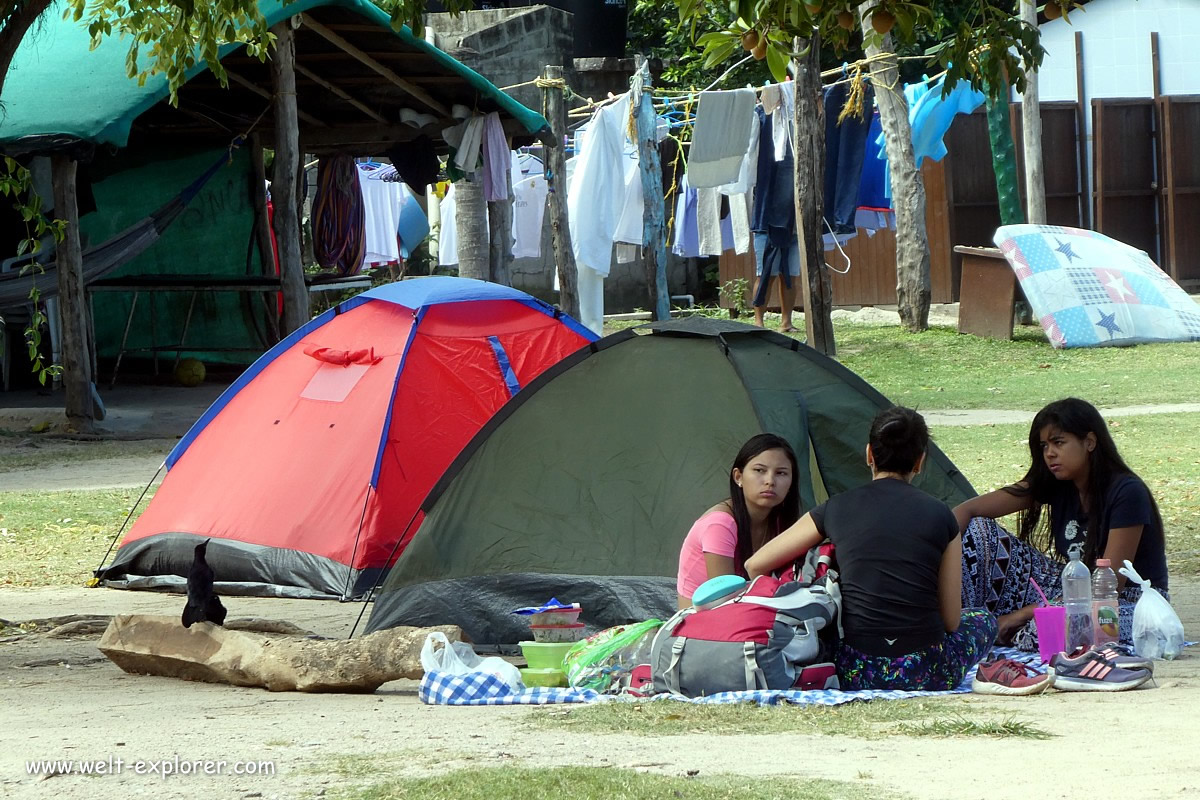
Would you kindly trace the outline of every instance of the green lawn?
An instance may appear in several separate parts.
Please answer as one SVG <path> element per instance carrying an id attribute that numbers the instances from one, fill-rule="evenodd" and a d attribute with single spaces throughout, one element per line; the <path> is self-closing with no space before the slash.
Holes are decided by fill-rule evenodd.
<path id="1" fill-rule="evenodd" d="M 41 492 L 0 492 L 0 586 L 22 586 L 81 585 L 89 579 L 140 494 L 141 489 L 113 489 L 107 490 Z M 152 488 L 137 510 L 143 511 L 154 490 Z"/>
<path id="2" fill-rule="evenodd" d="M 859 324 L 838 320 L 834 324 L 839 361 L 865 379 L 894 402 L 920 409 L 996 409 L 1037 410 L 1054 399 L 1079 395 L 1101 407 L 1170 403 L 1200 402 L 1200 343 L 1153 344 L 1135 347 L 1058 350 L 1051 348 L 1039 327 L 1020 327 L 1011 342 L 959 334 L 949 327 L 935 327 L 919 334 L 906 334 L 897 326 Z M 636 321 L 606 325 L 606 333 L 640 324 Z M 803 332 L 793 335 L 803 341 Z"/>
<path id="3" fill-rule="evenodd" d="M 838 735 L 873 739 L 894 735 L 1015 737 L 1026 738 L 1048 738 L 1048 733 L 996 710 L 973 705 L 960 698 L 939 698 L 935 700 L 914 700 L 879 702 L 857 702 L 836 706 L 764 706 L 756 704 L 700 705 L 658 701 L 639 704 L 617 703 L 539 710 L 525 718 L 526 725 L 541 730 L 657 736 L 699 734 L 744 735 L 803 734 Z M 965 719 L 966 711 L 984 719 Z"/>
<path id="4" fill-rule="evenodd" d="M 636 797 L 640 800 L 801 800 L 871 800 L 886 798 L 900 800 L 903 796 L 891 791 L 885 792 L 867 783 L 849 783 L 827 780 L 798 780 L 784 777 L 752 778 L 741 776 L 713 776 L 696 769 L 698 775 L 680 776 L 655 775 L 629 769 L 593 767 L 526 768 L 515 767 L 489 767 L 454 771 L 427 778 L 392 779 L 370 786 L 337 790 L 333 796 L 342 800 L 494 800 L 498 798 L 544 798 L 548 800 L 601 800 Z M 703 753 L 697 752 L 697 764 L 704 763 Z M 637 761 L 637 754 L 631 753 L 628 760 Z"/>
<path id="5" fill-rule="evenodd" d="M 178 440 L 154 439 L 131 441 L 80 441 L 41 437 L 35 434 L 23 433 L 17 434 L 0 430 L 0 474 L 48 466 L 106 459 L 158 456 L 165 457 Z M 0 478 L 0 487 L 4 479 Z"/>

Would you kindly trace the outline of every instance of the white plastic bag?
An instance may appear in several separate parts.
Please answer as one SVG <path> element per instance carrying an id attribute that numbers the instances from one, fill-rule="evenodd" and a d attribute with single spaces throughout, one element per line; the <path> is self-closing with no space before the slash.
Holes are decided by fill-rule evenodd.
<path id="1" fill-rule="evenodd" d="M 497 677 L 515 691 L 520 691 L 524 688 L 519 669 L 512 664 L 499 657 L 480 657 L 473 650 L 470 645 L 463 642 L 450 642 L 444 633 L 435 631 L 428 634 L 420 655 L 421 667 L 427 672 L 437 671 L 454 675 L 467 675 L 477 673 L 488 673 Z"/>
<path id="2" fill-rule="evenodd" d="M 1181 652 L 1184 641 L 1184 629 L 1179 617 L 1166 599 L 1136 572 L 1129 560 L 1125 560 L 1119 572 L 1132 582 L 1141 585 L 1142 593 L 1134 608 L 1132 631 L 1135 652 L 1142 657 L 1171 660 Z"/>

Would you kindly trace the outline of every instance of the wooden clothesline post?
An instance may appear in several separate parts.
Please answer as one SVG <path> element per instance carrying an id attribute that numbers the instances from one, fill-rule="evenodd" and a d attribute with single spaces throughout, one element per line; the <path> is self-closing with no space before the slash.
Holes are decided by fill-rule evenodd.
<path id="1" fill-rule="evenodd" d="M 555 146 L 544 150 L 548 188 L 546 212 L 549 216 L 554 256 L 559 282 L 559 306 L 577 320 L 580 315 L 577 269 L 570 239 L 566 200 L 566 168 L 565 139 L 567 131 L 567 110 L 562 66 L 546 65 L 544 72 L 543 101 L 544 116 L 551 126 Z"/>
<path id="2" fill-rule="evenodd" d="M 283 301 L 283 336 L 291 333 L 310 321 L 309 296 L 304 282 L 300 235 L 298 177 L 300 164 L 298 115 L 295 73 L 295 44 L 294 31 L 288 19 L 271 28 L 277 37 L 275 52 L 270 60 L 274 85 L 275 139 L 275 153 L 273 165 L 272 195 L 274 211 L 274 229 L 279 256 Z"/>
<path id="3" fill-rule="evenodd" d="M 632 99 L 635 104 L 636 131 L 640 174 L 643 192 L 643 225 L 642 254 L 655 320 L 666 320 L 670 318 L 670 309 L 666 270 L 666 240 L 662 170 L 657 134 L 657 117 L 654 110 L 651 92 L 652 81 L 647 60 L 642 56 L 637 56 L 635 74 L 632 80 Z"/>
<path id="4" fill-rule="evenodd" d="M 61 330 L 61 355 L 62 377 L 65 393 L 65 414 L 72 429 L 81 433 L 91 432 L 95 416 L 92 392 L 92 377 L 86 302 L 83 275 L 76 186 L 77 162 L 67 153 L 54 153 L 51 158 L 55 216 L 66 223 L 63 240 L 58 244 L 56 255 L 59 315 Z"/>

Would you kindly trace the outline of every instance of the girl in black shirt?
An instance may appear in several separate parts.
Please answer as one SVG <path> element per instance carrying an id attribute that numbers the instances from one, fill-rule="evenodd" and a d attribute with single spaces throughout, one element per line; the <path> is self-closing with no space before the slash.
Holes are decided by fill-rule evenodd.
<path id="1" fill-rule="evenodd" d="M 959 686 L 967 672 L 988 653 L 996 633 L 995 619 L 984 610 L 963 610 L 961 599 L 961 539 L 955 517 L 943 503 L 910 485 L 924 464 L 928 442 L 927 426 L 919 413 L 897 406 L 879 413 L 872 424 L 865 458 L 872 471 L 873 481 L 829 499 L 758 550 L 744 565 L 751 578 L 790 564 L 826 537 L 834 544 L 841 586 L 843 639 L 835 657 L 842 689 L 947 690 Z"/>
<path id="2" fill-rule="evenodd" d="M 1013 485 L 967 500 L 953 510 L 963 537 L 963 604 L 984 606 L 998 617 L 999 639 L 1026 650 L 1037 650 L 1036 631 L 1030 619 L 1038 598 L 1029 580 L 1033 578 L 1051 598 L 1061 597 L 1061 572 L 1071 547 L 1082 547 L 1082 560 L 1092 570 L 1098 558 L 1107 558 L 1115 568 L 1130 560 L 1141 576 L 1167 597 L 1168 579 L 1162 521 L 1155 502 L 1142 480 L 1123 461 L 1100 413 L 1090 404 L 1074 397 L 1051 403 L 1036 414 L 1029 433 L 1031 464 L 1024 478 Z M 1142 589 L 1128 586 L 1120 574 L 1120 641 L 1127 644 L 1132 642 L 1132 610 Z M 1020 512 L 1019 533 L 1014 537 L 996 523 L 996 518 Z"/>

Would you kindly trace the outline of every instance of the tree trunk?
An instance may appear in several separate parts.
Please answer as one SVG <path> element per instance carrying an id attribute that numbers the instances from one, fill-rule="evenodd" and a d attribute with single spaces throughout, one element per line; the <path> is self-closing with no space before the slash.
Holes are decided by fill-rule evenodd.
<path id="1" fill-rule="evenodd" d="M 798 53 L 808 46 L 808 53 L 796 62 L 794 123 L 795 129 L 794 178 L 797 228 L 802 264 L 800 280 L 804 309 L 806 335 L 809 346 L 821 353 L 831 356 L 837 354 L 832 323 L 832 288 L 829 273 L 825 264 L 823 240 L 825 158 L 826 138 L 823 91 L 820 69 L 820 41 L 814 30 L 814 36 L 808 40 L 797 38 L 793 42 Z"/>
<path id="2" fill-rule="evenodd" d="M 273 168 L 272 195 L 274 210 L 274 229 L 279 256 L 284 308 L 283 336 L 287 335 L 310 321 L 309 296 L 304 282 L 299 215 L 299 175 L 300 161 L 295 72 L 295 46 L 294 31 L 286 20 L 271 29 L 277 35 L 276 48 L 271 60 L 275 92 L 274 107 L 276 134 Z"/>
<path id="3" fill-rule="evenodd" d="M 482 180 L 472 180 L 468 178 L 455 183 L 456 221 L 457 243 L 460 277 L 486 280 L 490 279 L 490 259 L 488 229 L 486 210 L 487 206 L 483 194 Z"/>
<path id="4" fill-rule="evenodd" d="M 916 166 L 907 103 L 903 93 L 895 58 L 871 62 L 871 76 L 875 86 L 889 164 L 893 206 L 896 216 L 897 302 L 903 328 L 911 333 L 927 330 L 931 294 L 930 253 L 926 225 L 926 196 L 921 175 Z M 876 3 L 870 0 L 859 5 L 860 19 L 869 42 L 877 35 L 871 27 L 869 11 Z M 870 45 L 865 49 L 868 57 L 894 53 L 890 34 L 882 37 L 881 46 Z"/>
<path id="5" fill-rule="evenodd" d="M 505 170 L 505 177 L 507 188 L 507 199 L 487 203 L 489 227 L 489 281 L 511 287 L 511 268 L 513 244 L 512 227 L 513 217 L 511 171 Z"/>
<path id="6" fill-rule="evenodd" d="M 51 157 L 56 217 L 66 222 L 64 239 L 57 245 L 56 258 L 59 293 L 58 302 L 62 336 L 60 345 L 65 395 L 65 410 L 69 425 L 77 432 L 88 432 L 92 430 L 94 418 L 91 365 L 85 291 L 82 272 L 82 256 L 79 233 L 76 187 L 77 163 L 67 155 L 56 154 Z"/>
<path id="7" fill-rule="evenodd" d="M 1042 131 L 1037 68 L 1027 70 L 1025 77 L 1025 90 L 1022 97 L 1023 137 L 1027 222 L 1034 224 L 1046 224 L 1047 218 L 1042 145 Z M 1037 4 L 1031 0 L 1021 0 L 1020 7 L 1022 21 L 1037 29 Z"/>
<path id="8" fill-rule="evenodd" d="M 13 9 L 0 32 L 0 97 L 3 96 L 4 83 L 14 56 L 22 40 L 37 20 L 52 4 L 52 0 L 26 0 L 16 7 L 11 3 L 0 4 L 0 10 L 6 11 L 11 8 Z"/>
<path id="9" fill-rule="evenodd" d="M 559 280 L 559 306 L 576 320 L 580 315 L 577 269 L 570 239 L 566 202 L 565 138 L 567 130 L 567 113 L 564 88 L 557 85 L 563 78 L 563 68 L 559 66 L 545 66 L 545 80 L 552 84 L 543 89 L 544 105 L 544 115 L 551 127 L 554 137 L 555 146 L 545 149 L 548 170 L 547 179 L 549 187 L 546 212 L 550 221 L 553 251 Z"/>
<path id="10" fill-rule="evenodd" d="M 661 160 L 657 134 L 657 117 L 653 108 L 651 93 L 652 80 L 645 57 L 638 55 L 634 83 L 640 82 L 641 91 L 634 93 L 634 100 L 638 103 L 635 113 L 639 169 L 643 193 L 643 223 L 642 254 L 650 303 L 656 320 L 670 319 L 670 306 L 666 270 L 666 234 Z"/>

